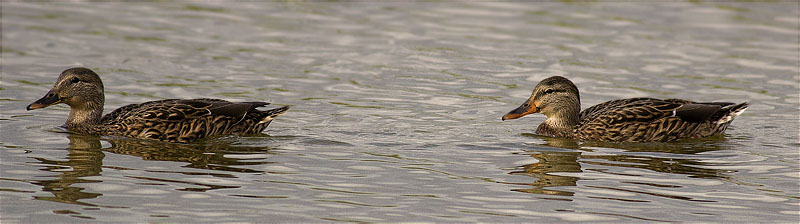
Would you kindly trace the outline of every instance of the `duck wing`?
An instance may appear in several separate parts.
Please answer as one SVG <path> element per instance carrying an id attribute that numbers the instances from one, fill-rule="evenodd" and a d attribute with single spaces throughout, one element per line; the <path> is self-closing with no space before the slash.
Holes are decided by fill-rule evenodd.
<path id="1" fill-rule="evenodd" d="M 158 122 L 177 121 L 194 118 L 200 116 L 212 114 L 209 110 L 213 104 L 201 101 L 191 100 L 167 99 L 168 100 L 151 101 L 143 103 L 126 105 L 117 109 L 106 115 L 101 119 L 102 123 L 115 122 L 131 119 L 139 120 L 141 122 L 149 121 L 152 122 Z M 223 101 L 223 103 L 228 101 Z"/>
<path id="2" fill-rule="evenodd" d="M 579 139 L 610 141 L 670 141 L 687 137 L 706 137 L 697 135 L 698 131 L 710 128 L 710 124 L 721 116 L 720 109 L 734 103 L 700 103 L 678 99 L 669 99 L 665 100 L 649 98 L 632 98 L 627 99 L 611 101 L 593 106 L 581 112 L 581 119 L 576 130 L 576 135 Z"/>
<path id="3" fill-rule="evenodd" d="M 180 120 L 205 115 L 214 115 L 227 116 L 240 119 L 244 117 L 247 113 L 259 107 L 269 105 L 269 103 L 263 102 L 230 102 L 225 100 L 217 99 L 200 98 L 187 100 L 179 99 L 170 99 L 155 101 L 151 101 L 138 104 L 130 104 L 119 108 L 102 117 L 101 123 L 106 123 L 112 121 L 117 121 L 125 119 L 132 116 L 137 116 L 142 119 L 155 121 L 160 120 Z"/>
<path id="4" fill-rule="evenodd" d="M 204 99 L 175 99 L 161 100 L 123 106 L 104 116 L 102 120 L 108 134 L 173 142 L 187 142 L 211 135 L 226 134 L 249 113 L 259 107 L 269 104 L 264 102 L 245 102 L 237 103 L 216 99 Z"/>
<path id="5" fill-rule="evenodd" d="M 581 122 L 597 119 L 600 116 L 606 115 L 610 112 L 626 110 L 626 109 L 637 110 L 633 108 L 643 107 L 638 110 L 659 111 L 669 111 L 677 109 L 682 104 L 689 104 L 694 102 L 678 99 L 670 99 L 666 100 L 651 98 L 631 98 L 627 99 L 614 100 L 595 105 L 584 110 L 579 115 Z"/>

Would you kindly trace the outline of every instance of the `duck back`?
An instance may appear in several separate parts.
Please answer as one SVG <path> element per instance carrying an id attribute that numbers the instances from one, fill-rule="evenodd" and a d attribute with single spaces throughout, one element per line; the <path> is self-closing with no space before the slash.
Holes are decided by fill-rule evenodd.
<path id="1" fill-rule="evenodd" d="M 171 142 L 186 143 L 209 136 L 233 134 L 255 134 L 264 130 L 274 118 L 284 113 L 289 107 L 284 107 L 263 111 L 255 109 L 270 104 L 265 102 L 231 102 L 223 100 L 202 98 L 186 100 L 178 99 L 170 99 L 127 105 L 119 108 L 102 117 L 100 125 L 94 129 L 94 134 L 105 135 L 112 135 Z"/>
<path id="2" fill-rule="evenodd" d="M 672 141 L 684 138 L 701 138 L 721 134 L 735 117 L 741 113 L 748 107 L 747 103 L 736 104 L 725 102 L 717 102 L 701 103 L 678 99 L 631 98 L 605 102 L 588 108 L 580 113 L 580 121 L 574 130 L 575 139 L 599 141 L 639 142 L 662 141 Z"/>

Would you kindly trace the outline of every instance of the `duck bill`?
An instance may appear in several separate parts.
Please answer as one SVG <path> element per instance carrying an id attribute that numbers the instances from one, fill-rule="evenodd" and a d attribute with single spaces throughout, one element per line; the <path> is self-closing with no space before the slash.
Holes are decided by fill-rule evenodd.
<path id="1" fill-rule="evenodd" d="M 44 108 L 52 105 L 57 104 L 62 102 L 62 99 L 56 94 L 51 90 L 43 97 L 27 106 L 26 110 L 31 110 Z"/>
<path id="2" fill-rule="evenodd" d="M 538 110 L 533 101 L 531 97 L 527 101 L 517 108 L 509 112 L 502 117 L 502 120 L 516 119 L 524 116 L 529 114 L 536 113 Z"/>

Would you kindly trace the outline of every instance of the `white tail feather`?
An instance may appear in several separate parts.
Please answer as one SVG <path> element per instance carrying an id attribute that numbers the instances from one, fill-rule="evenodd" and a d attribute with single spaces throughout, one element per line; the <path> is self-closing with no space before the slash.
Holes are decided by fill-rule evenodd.
<path id="1" fill-rule="evenodd" d="M 267 123 L 271 121 L 277 117 L 283 114 L 287 111 L 288 111 L 289 107 L 284 107 L 280 108 L 271 110 L 276 112 L 272 113 L 274 114 L 270 114 L 270 115 L 265 117 L 259 122 L 257 123 L 260 124 Z"/>
<path id="2" fill-rule="evenodd" d="M 730 122 L 736 117 L 741 114 L 747 109 L 749 105 L 744 105 L 743 107 L 734 111 L 732 111 L 728 114 L 724 116 L 717 121 L 717 124 L 722 124 Z M 733 106 L 737 106 L 739 105 L 735 105 Z"/>

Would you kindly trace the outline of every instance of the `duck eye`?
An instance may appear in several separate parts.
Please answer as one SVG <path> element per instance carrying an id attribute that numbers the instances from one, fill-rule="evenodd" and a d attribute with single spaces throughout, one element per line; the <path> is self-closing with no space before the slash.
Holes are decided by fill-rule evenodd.
<path id="1" fill-rule="evenodd" d="M 549 94 L 554 92 L 554 90 L 552 89 L 547 89 L 546 91 L 545 89 L 545 94 Z"/>
<path id="2" fill-rule="evenodd" d="M 80 82 L 80 79 L 76 77 L 73 78 L 69 81 L 72 83 L 76 83 Z"/>

